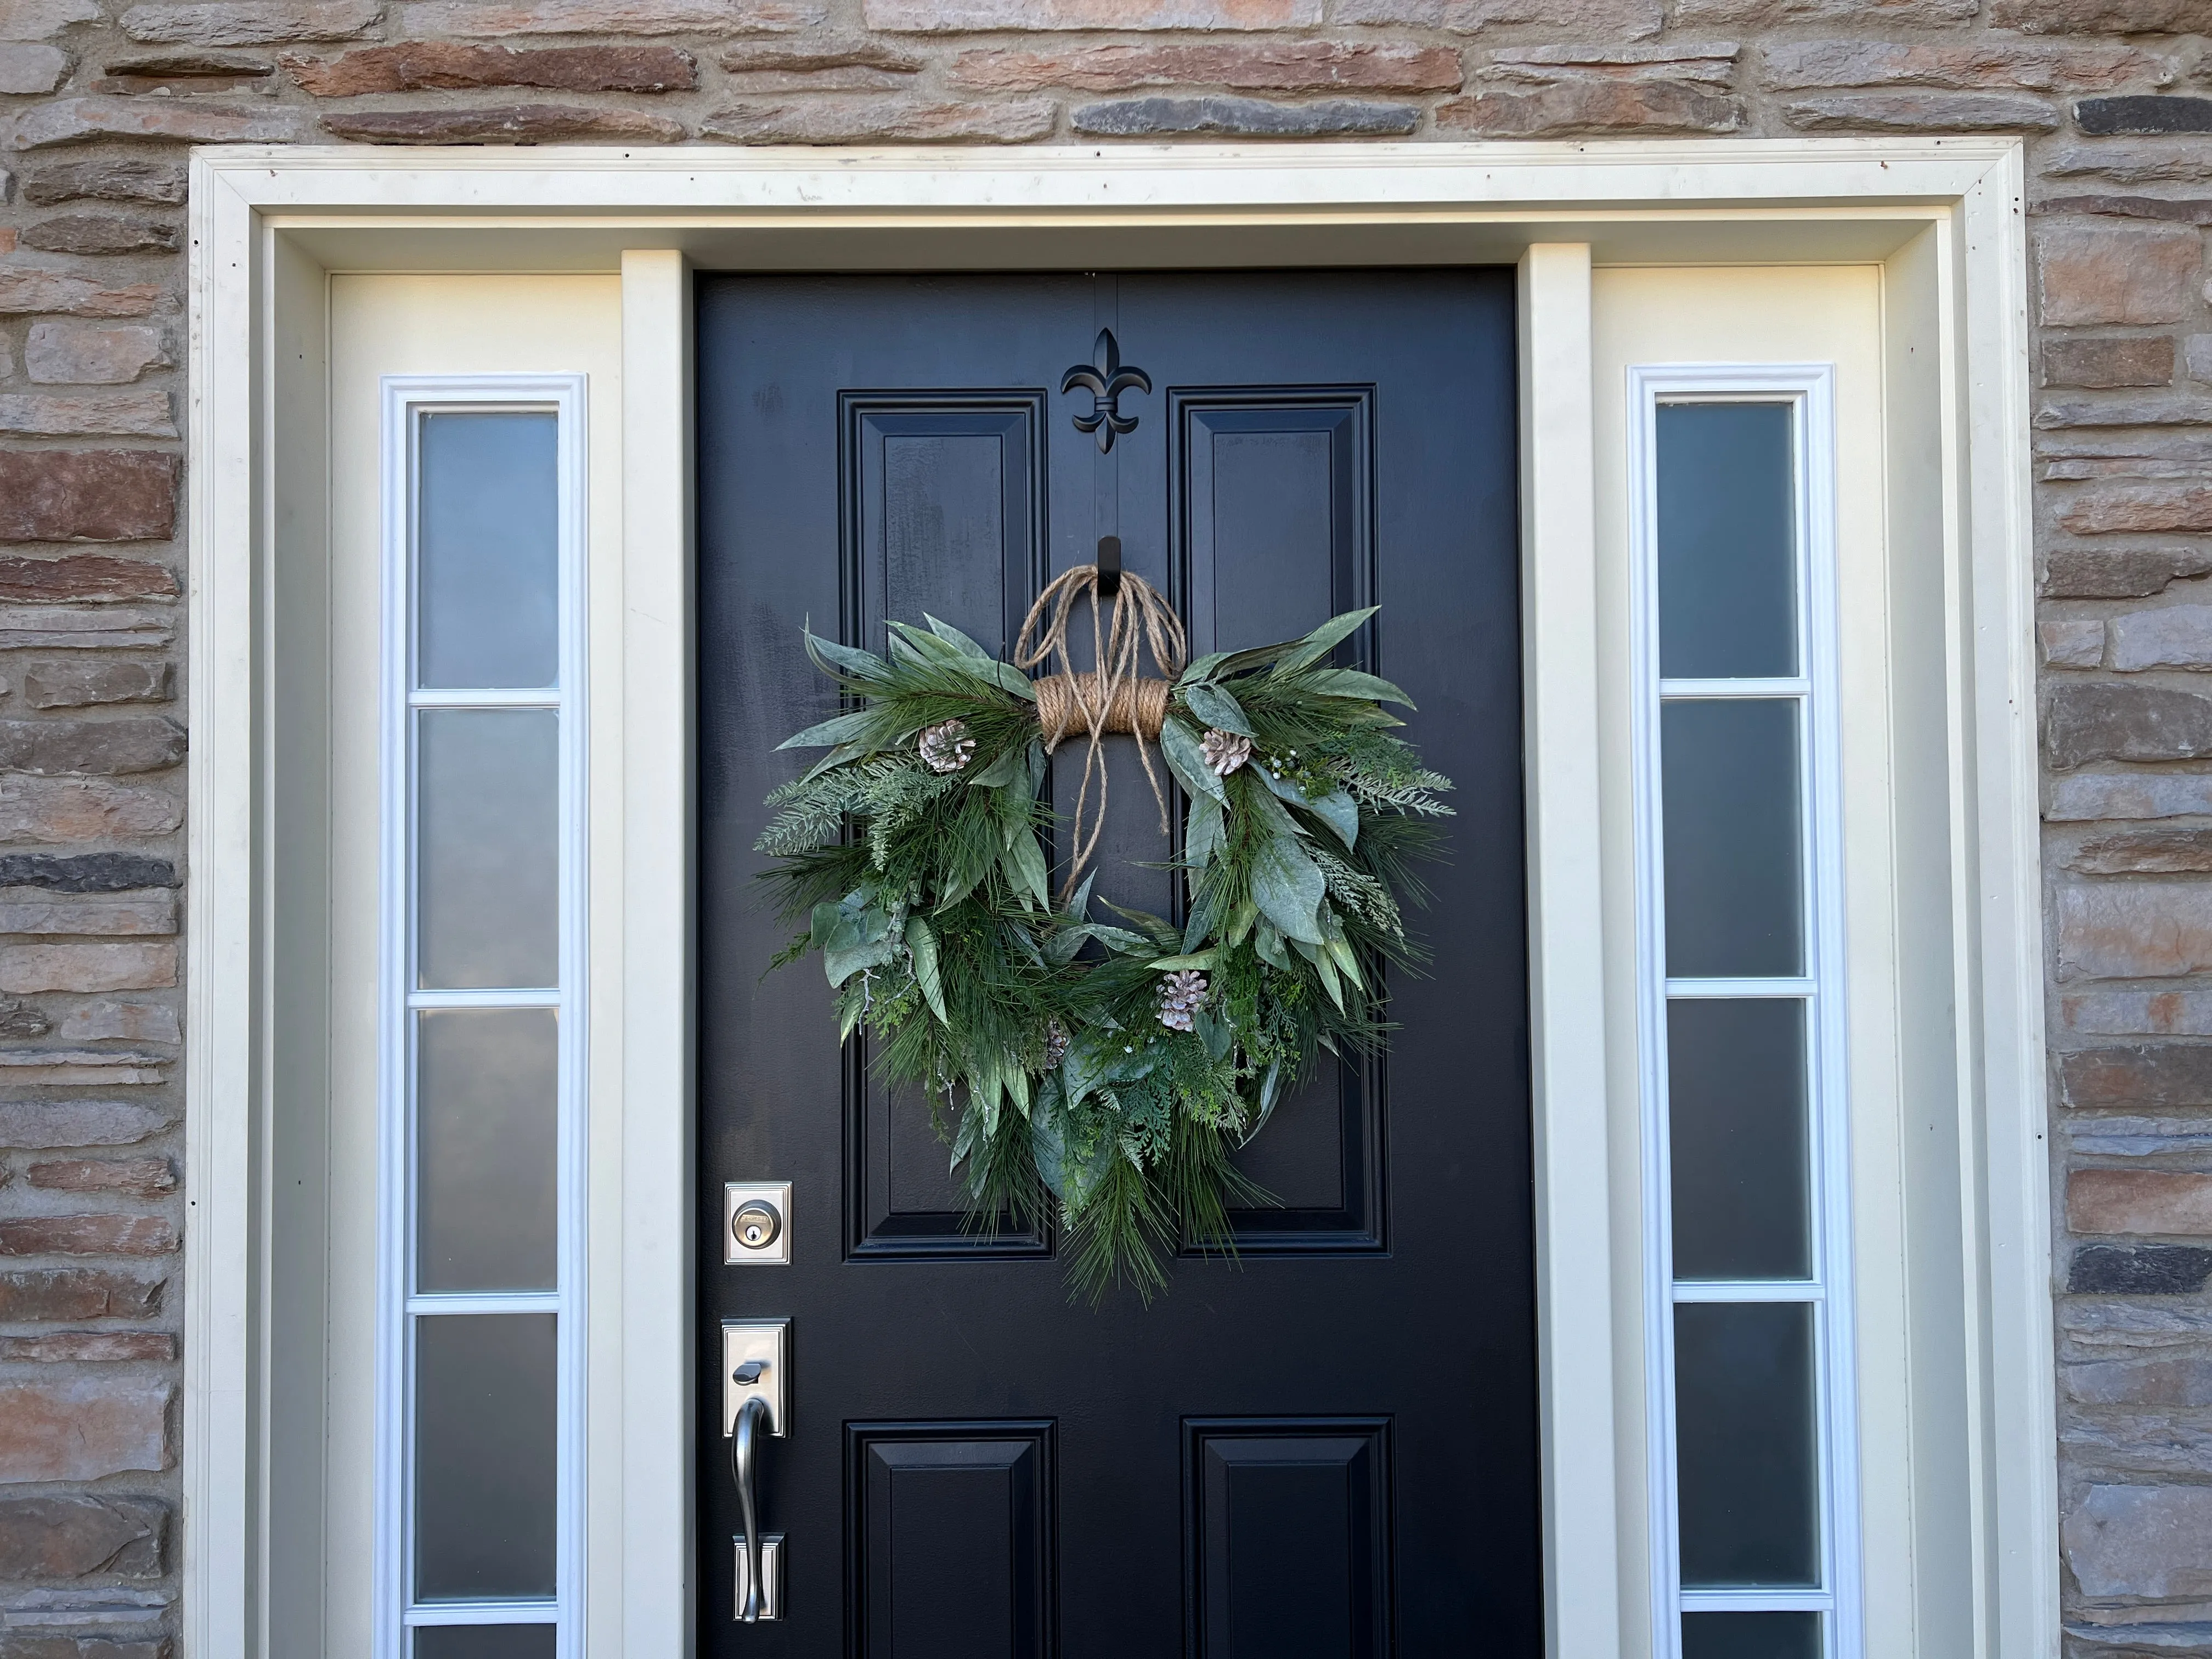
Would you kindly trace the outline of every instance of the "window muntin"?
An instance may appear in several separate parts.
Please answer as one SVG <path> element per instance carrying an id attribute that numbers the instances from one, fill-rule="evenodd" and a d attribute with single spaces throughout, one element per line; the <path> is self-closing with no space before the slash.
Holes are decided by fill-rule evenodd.
<path id="1" fill-rule="evenodd" d="M 1831 373 L 1825 367 L 1632 368 L 1630 390 L 1642 1028 L 1655 1652 L 1667 1659 L 1859 1659 L 1849 1301 L 1834 649 Z"/>
<path id="2" fill-rule="evenodd" d="M 580 376 L 386 380 L 385 1024 L 379 1492 L 380 1659 L 556 1659 L 580 1651 L 582 1288 L 582 386 Z"/>

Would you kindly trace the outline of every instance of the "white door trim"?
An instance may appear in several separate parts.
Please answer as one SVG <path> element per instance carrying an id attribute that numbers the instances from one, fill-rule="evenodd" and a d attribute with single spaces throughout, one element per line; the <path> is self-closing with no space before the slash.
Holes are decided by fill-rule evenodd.
<path id="1" fill-rule="evenodd" d="M 296 866 L 315 823 L 293 677 L 312 672 L 316 573 L 327 544 L 319 337 L 323 279 L 333 269 L 621 270 L 624 282 L 622 1077 L 625 1228 L 619 1310 L 625 1413 L 614 1534 L 617 1611 L 593 1577 L 593 1638 L 641 1659 L 690 1651 L 688 285 L 684 267 L 1003 268 L 1521 260 L 1523 276 L 1524 613 L 1547 1599 L 1552 1653 L 1614 1659 L 1643 1592 L 1616 1429 L 1642 1378 L 1616 1341 L 1620 1297 L 1638 1306 L 1607 1195 L 1622 1174 L 1605 1138 L 1621 1056 L 1607 1054 L 1598 1014 L 1606 944 L 1597 845 L 1599 665 L 1592 620 L 1589 264 L 1858 260 L 1884 264 L 1900 326 L 1917 330 L 1942 463 L 1929 471 L 1931 544 L 1947 569 L 1954 843 L 1949 849 L 1965 1258 L 1957 1294 L 1966 1360 L 1954 1404 L 1972 1442 L 1965 1493 L 1979 1654 L 2057 1652 L 2052 1407 L 2020 145 L 2009 139 L 1329 145 L 956 151 L 231 149 L 198 152 L 191 173 L 190 659 L 191 670 L 184 1615 L 193 1655 L 262 1655 L 287 1650 L 272 1609 L 271 1537 L 289 1522 L 309 1330 L 276 1287 L 273 1262 L 295 1119 L 314 1106 L 287 1002 L 317 948 Z"/>

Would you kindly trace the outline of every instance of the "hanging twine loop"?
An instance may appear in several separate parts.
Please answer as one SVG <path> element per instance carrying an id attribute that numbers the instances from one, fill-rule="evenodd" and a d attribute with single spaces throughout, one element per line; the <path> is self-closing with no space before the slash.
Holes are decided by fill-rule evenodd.
<path id="1" fill-rule="evenodd" d="M 1139 577 L 1123 573 L 1102 623 L 1097 566 L 1074 566 L 1046 586 L 1030 609 L 1015 641 L 1012 661 L 1024 672 L 1057 659 L 1057 668 L 1035 683 L 1040 722 L 1048 753 L 1073 730 L 1088 737 L 1080 788 L 1073 817 L 1073 844 L 1063 896 L 1073 892 L 1093 856 L 1103 833 L 1108 795 L 1103 738 L 1116 732 L 1132 735 L 1159 811 L 1162 834 L 1169 830 L 1167 796 L 1149 747 L 1158 739 L 1173 680 L 1184 665 L 1187 641 L 1182 623 L 1159 592 Z M 1070 618 L 1079 599 L 1089 599 L 1095 660 L 1088 672 L 1076 670 L 1068 638 Z M 1156 677 L 1139 676 L 1139 650 L 1150 656 Z M 1097 783 L 1095 809 L 1090 800 L 1094 774 Z"/>

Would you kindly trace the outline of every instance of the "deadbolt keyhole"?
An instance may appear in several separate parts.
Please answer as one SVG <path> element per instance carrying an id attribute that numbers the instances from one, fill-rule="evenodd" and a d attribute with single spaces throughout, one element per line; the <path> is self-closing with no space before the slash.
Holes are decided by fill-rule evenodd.
<path id="1" fill-rule="evenodd" d="M 765 1249 L 775 1243 L 781 1231 L 782 1218 L 777 1208 L 767 1200 L 756 1198 L 748 1200 L 740 1206 L 732 1218 L 732 1229 L 736 1241 L 745 1249 L 756 1250 Z"/>

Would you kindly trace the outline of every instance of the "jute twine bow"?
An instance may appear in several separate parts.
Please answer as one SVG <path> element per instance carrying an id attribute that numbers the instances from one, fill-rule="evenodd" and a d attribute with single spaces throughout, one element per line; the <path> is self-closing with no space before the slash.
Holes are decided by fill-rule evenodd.
<path id="1" fill-rule="evenodd" d="M 1097 566 L 1073 567 L 1047 585 L 1029 611 L 1015 641 L 1012 663 L 1024 672 L 1057 657 L 1058 669 L 1035 682 L 1039 719 L 1048 753 L 1078 726 L 1089 736 L 1081 783 L 1073 817 L 1073 844 L 1064 896 L 1075 889 L 1096 850 L 1103 829 L 1108 793 L 1103 738 L 1114 732 L 1134 735 L 1141 763 L 1158 806 L 1163 835 L 1169 830 L 1167 795 L 1148 747 L 1159 738 L 1173 679 L 1184 665 L 1187 641 L 1182 623 L 1158 591 L 1136 575 L 1123 573 L 1103 625 Z M 1076 671 L 1067 636 L 1070 617 L 1079 599 L 1088 596 L 1094 637 L 1094 666 L 1087 673 Z M 1148 653 L 1158 678 L 1139 677 L 1139 647 Z M 1093 775 L 1098 787 L 1095 810 L 1089 808 Z"/>

